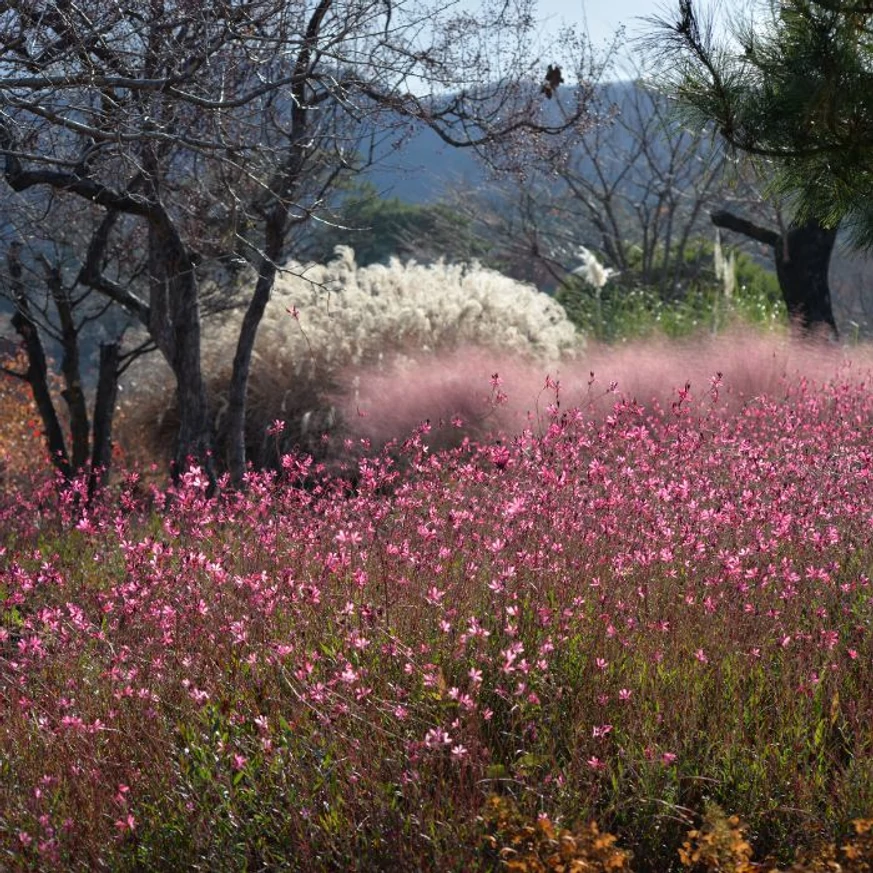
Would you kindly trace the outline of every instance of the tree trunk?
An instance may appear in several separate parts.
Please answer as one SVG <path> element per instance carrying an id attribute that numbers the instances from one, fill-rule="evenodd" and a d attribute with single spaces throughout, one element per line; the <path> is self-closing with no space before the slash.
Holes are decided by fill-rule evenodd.
<path id="1" fill-rule="evenodd" d="M 737 232 L 773 248 L 777 276 L 782 294 L 789 316 L 805 333 L 825 330 L 835 339 L 838 333 L 833 313 L 828 277 L 829 265 L 836 239 L 837 229 L 824 227 L 817 219 L 811 219 L 801 224 L 792 223 L 784 235 L 774 230 L 758 226 L 727 211 L 712 212 L 711 219 L 716 226 Z"/>
<path id="2" fill-rule="evenodd" d="M 175 352 L 170 362 L 176 379 L 180 422 L 176 448 L 173 461 L 173 475 L 177 478 L 193 463 L 201 467 L 210 479 L 214 483 L 214 467 L 212 455 L 212 432 L 206 388 L 202 373 L 200 351 L 200 326 L 196 284 L 192 276 L 177 284 L 173 330 L 175 337 Z"/>
<path id="3" fill-rule="evenodd" d="M 73 475 L 66 447 L 63 431 L 52 400 L 48 383 L 48 371 L 45 354 L 37 328 L 30 314 L 29 304 L 23 288 L 20 255 L 20 244 L 13 243 L 10 247 L 7 258 L 12 287 L 12 295 L 17 307 L 11 321 L 13 327 L 23 340 L 28 361 L 28 367 L 25 378 L 29 385 L 44 427 L 44 433 L 51 461 L 67 480 Z"/>
<path id="4" fill-rule="evenodd" d="M 19 309 L 12 318 L 12 325 L 24 341 L 28 360 L 28 367 L 26 378 L 29 384 L 43 424 L 46 441 L 51 460 L 65 478 L 70 479 L 73 474 L 66 448 L 62 427 L 56 413 L 48 385 L 48 371 L 44 351 L 35 325 L 26 310 Z"/>
<path id="5" fill-rule="evenodd" d="M 85 395 L 82 385 L 78 339 L 78 330 L 76 326 L 69 296 L 64 288 L 59 267 L 44 260 L 47 283 L 58 313 L 61 329 L 62 358 L 61 367 L 64 379 L 64 388 L 61 392 L 69 411 L 72 458 L 72 467 L 75 472 L 82 470 L 88 461 L 89 449 L 89 434 L 90 426 Z"/>
<path id="6" fill-rule="evenodd" d="M 101 343 L 100 350 L 99 371 L 93 418 L 92 453 L 88 492 L 90 499 L 103 487 L 111 464 L 112 447 L 111 434 L 118 387 L 120 347 L 118 342 Z"/>
<path id="7" fill-rule="evenodd" d="M 837 230 L 825 228 L 817 221 L 811 220 L 801 225 L 791 225 L 786 235 L 781 238 L 775 249 L 777 274 L 789 314 L 796 319 L 804 330 L 814 331 L 826 325 L 835 338 L 838 332 L 833 314 L 828 278 L 829 265 L 836 239 Z"/>
<path id="8" fill-rule="evenodd" d="M 312 145 L 306 143 L 310 128 L 310 101 L 308 82 L 312 52 L 323 22 L 331 8 L 333 0 L 319 0 L 308 21 L 304 39 L 294 65 L 294 80 L 291 86 L 291 128 L 285 161 L 271 180 L 268 189 L 268 200 L 260 209 L 265 221 L 265 249 L 259 260 L 257 283 L 244 318 L 234 358 L 228 402 L 227 424 L 229 464 L 232 481 L 239 486 L 246 472 L 245 442 L 246 398 L 252 354 L 258 328 L 271 294 L 282 253 L 289 220 L 289 205 L 299 185 Z"/>
<path id="9" fill-rule="evenodd" d="M 171 368 L 176 381 L 177 401 L 180 421 L 171 474 L 177 480 L 192 463 L 202 468 L 213 485 L 215 481 L 212 453 L 212 434 L 207 393 L 201 365 L 201 331 L 197 281 L 191 256 L 171 220 L 161 209 L 160 215 L 149 223 L 150 318 L 149 331 Z"/>
<path id="10" fill-rule="evenodd" d="M 228 464 L 232 482 L 237 486 L 242 483 L 246 470 L 245 432 L 246 418 L 246 398 L 252 354 L 258 328 L 271 294 L 277 270 L 277 264 L 281 257 L 287 220 L 287 209 L 279 204 L 267 215 L 265 251 L 260 261 L 256 286 L 244 316 L 234 358 L 229 393 L 226 425 Z"/>

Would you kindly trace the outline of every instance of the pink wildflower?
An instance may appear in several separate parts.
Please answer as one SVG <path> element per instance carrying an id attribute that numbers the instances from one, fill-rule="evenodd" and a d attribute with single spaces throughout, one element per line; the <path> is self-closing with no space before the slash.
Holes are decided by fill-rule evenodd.
<path id="1" fill-rule="evenodd" d="M 115 827 L 121 832 L 133 832 L 136 828 L 136 818 L 130 813 L 125 817 L 115 822 Z"/>

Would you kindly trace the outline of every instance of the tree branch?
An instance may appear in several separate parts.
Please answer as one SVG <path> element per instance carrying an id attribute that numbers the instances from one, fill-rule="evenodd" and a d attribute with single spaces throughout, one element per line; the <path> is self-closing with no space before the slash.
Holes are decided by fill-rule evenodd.
<path id="1" fill-rule="evenodd" d="M 146 328 L 150 324 L 151 310 L 149 305 L 122 285 L 107 278 L 102 272 L 101 263 L 104 258 L 110 234 L 119 214 L 117 210 L 110 210 L 106 215 L 91 239 L 85 259 L 78 276 L 78 282 L 99 292 L 117 303 L 134 315 Z"/>
<path id="2" fill-rule="evenodd" d="M 69 191 L 85 198 L 99 205 L 122 212 L 148 217 L 154 215 L 155 207 L 147 201 L 127 193 L 120 193 L 94 180 L 76 174 L 49 170 L 25 170 L 15 150 L 14 138 L 8 124 L 0 119 L 0 157 L 4 158 L 4 177 L 12 189 L 19 192 L 41 185 L 46 185 L 54 189 Z"/>
<path id="3" fill-rule="evenodd" d="M 715 226 L 736 232 L 772 247 L 776 246 L 781 238 L 780 234 L 774 230 L 761 227 L 726 210 L 720 210 L 711 213 L 711 220 Z"/>
<path id="4" fill-rule="evenodd" d="M 12 369 L 4 365 L 0 365 L 0 371 L 5 375 L 19 380 L 24 382 L 28 382 L 27 374 Z"/>

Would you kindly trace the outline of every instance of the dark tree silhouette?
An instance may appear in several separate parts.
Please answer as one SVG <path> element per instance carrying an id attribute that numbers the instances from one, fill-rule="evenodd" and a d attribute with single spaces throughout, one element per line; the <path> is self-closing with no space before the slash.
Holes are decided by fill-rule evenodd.
<path id="1" fill-rule="evenodd" d="M 738 233 L 772 248 L 777 275 L 785 304 L 791 320 L 805 331 L 827 326 L 833 335 L 837 337 L 837 328 L 832 309 L 828 272 L 837 234 L 836 229 L 823 226 L 821 222 L 813 218 L 801 223 L 793 223 L 783 232 L 763 227 L 725 210 L 718 210 L 711 214 L 713 225 Z"/>
<path id="2" fill-rule="evenodd" d="M 826 274 L 837 228 L 845 229 L 852 244 L 863 249 L 873 246 L 873 179 L 873 51 L 870 40 L 873 5 L 835 0 L 783 0 L 766 15 L 733 27 L 733 41 L 716 36 L 720 31 L 711 18 L 701 17 L 695 0 L 679 0 L 672 17 L 651 20 L 657 30 L 647 42 L 660 62 L 663 87 L 679 101 L 687 118 L 696 124 L 714 122 L 727 146 L 759 163 L 767 179 L 769 193 L 792 203 L 795 211 L 788 230 L 781 235 L 733 221 L 734 227 L 773 246 L 785 301 L 804 327 L 834 326 Z"/>

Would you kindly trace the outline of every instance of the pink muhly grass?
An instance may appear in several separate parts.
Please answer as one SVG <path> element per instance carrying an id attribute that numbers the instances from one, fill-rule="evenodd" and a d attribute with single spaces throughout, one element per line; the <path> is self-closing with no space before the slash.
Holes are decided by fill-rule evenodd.
<path id="1" fill-rule="evenodd" d="M 350 368 L 339 378 L 344 390 L 334 399 L 352 436 L 379 445 L 408 432 L 426 419 L 439 433 L 430 437 L 436 447 L 457 446 L 465 435 L 474 437 L 521 432 L 526 427 L 543 428 L 557 393 L 561 409 L 580 408 L 587 414 L 601 418 L 610 412 L 616 396 L 633 399 L 647 409 L 672 403 L 675 391 L 688 383 L 699 401 L 711 397 L 714 375 L 720 373 L 723 387 L 720 409 L 735 411 L 757 396 L 782 397 L 788 386 L 801 378 L 823 383 L 839 374 L 860 374 L 873 364 L 873 355 L 863 347 L 844 349 L 819 342 L 796 340 L 787 335 L 745 329 L 675 341 L 654 338 L 610 346 L 591 344 L 573 358 L 546 364 L 533 358 L 467 346 L 447 352 L 404 357 L 376 368 Z M 496 405 L 489 377 L 498 372 L 506 402 Z"/>

